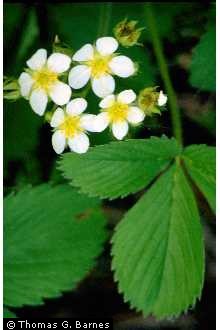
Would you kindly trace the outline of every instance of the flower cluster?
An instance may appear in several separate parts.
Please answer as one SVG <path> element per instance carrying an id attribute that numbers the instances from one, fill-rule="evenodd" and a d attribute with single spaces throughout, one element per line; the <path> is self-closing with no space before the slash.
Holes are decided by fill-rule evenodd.
<path id="1" fill-rule="evenodd" d="M 29 101 L 31 107 L 36 114 L 44 116 L 49 100 L 51 100 L 56 106 L 51 117 L 50 124 L 53 130 L 52 141 L 52 146 L 57 154 L 61 154 L 67 145 L 72 152 L 81 153 L 85 153 L 89 147 L 89 143 L 88 132 L 101 132 L 110 126 L 112 133 L 116 139 L 121 140 L 128 134 L 129 124 L 134 125 L 140 124 L 151 110 L 166 103 L 167 97 L 161 92 L 156 92 L 154 89 L 143 92 L 138 98 L 132 89 L 122 91 L 117 95 L 114 94 L 115 88 L 115 82 L 114 75 L 124 79 L 135 74 L 136 70 L 135 64 L 129 57 L 115 53 L 119 46 L 117 40 L 112 37 L 103 37 L 98 39 L 94 45 L 90 44 L 86 44 L 75 53 L 72 58 L 68 55 L 57 51 L 53 53 L 47 58 L 47 51 L 44 49 L 40 49 L 26 62 L 27 67 L 21 75 L 18 80 L 21 95 Z M 100 113 L 96 115 L 83 112 L 87 109 L 87 102 L 84 98 L 80 97 L 72 99 L 72 89 L 77 90 L 82 88 L 87 85 L 91 80 L 91 87 L 95 95 L 101 99 L 99 105 L 100 109 Z"/>

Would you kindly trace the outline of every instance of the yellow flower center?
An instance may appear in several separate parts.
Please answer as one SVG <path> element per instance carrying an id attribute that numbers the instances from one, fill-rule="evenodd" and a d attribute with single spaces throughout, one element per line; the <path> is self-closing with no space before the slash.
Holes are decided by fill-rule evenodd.
<path id="1" fill-rule="evenodd" d="M 83 130 L 80 125 L 80 117 L 78 116 L 69 116 L 67 115 L 64 121 L 60 126 L 59 124 L 59 129 L 63 132 L 66 138 L 70 138 L 79 133 Z"/>
<path id="2" fill-rule="evenodd" d="M 111 55 L 103 56 L 98 53 L 95 53 L 94 56 L 95 57 L 91 60 L 87 61 L 87 65 L 91 68 L 91 76 L 94 78 L 98 78 L 104 74 L 107 73 L 111 73 L 111 71 L 109 67 L 109 63 L 113 56 Z"/>
<path id="3" fill-rule="evenodd" d="M 54 83 L 58 80 L 58 74 L 50 70 L 46 67 L 45 67 L 41 69 L 33 72 L 32 77 L 35 82 L 34 83 L 34 88 L 38 88 L 43 89 L 48 92 Z"/>
<path id="4" fill-rule="evenodd" d="M 126 120 L 127 118 L 129 107 L 128 105 L 123 103 L 117 102 L 115 102 L 112 106 L 107 109 L 109 118 L 111 122 L 120 122 Z"/>

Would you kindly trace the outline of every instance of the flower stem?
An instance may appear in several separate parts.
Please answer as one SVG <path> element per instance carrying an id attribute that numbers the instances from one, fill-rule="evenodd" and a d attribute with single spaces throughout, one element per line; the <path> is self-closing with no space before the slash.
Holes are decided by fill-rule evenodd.
<path id="1" fill-rule="evenodd" d="M 169 73 L 168 67 L 163 51 L 162 42 L 161 42 L 157 28 L 157 24 L 155 18 L 152 6 L 150 3 L 146 3 L 144 6 L 146 16 L 148 24 L 150 35 L 151 33 L 152 42 L 154 50 L 160 70 L 167 94 L 168 94 L 168 102 L 170 109 L 171 113 L 171 117 L 173 132 L 175 137 L 182 146 L 183 141 L 182 137 L 182 133 L 181 116 L 177 101 L 177 99 L 172 83 Z"/>
<path id="2" fill-rule="evenodd" d="M 100 16 L 98 28 L 98 34 L 97 32 L 98 37 L 102 37 L 107 35 L 108 34 L 109 26 L 111 18 L 112 10 L 112 3 L 110 2 L 106 2 L 108 3 L 102 3 L 100 9 Z"/>

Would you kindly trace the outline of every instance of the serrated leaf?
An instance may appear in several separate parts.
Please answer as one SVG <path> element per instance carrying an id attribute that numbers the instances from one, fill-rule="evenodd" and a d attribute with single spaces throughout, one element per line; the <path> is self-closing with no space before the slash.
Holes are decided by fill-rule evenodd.
<path id="1" fill-rule="evenodd" d="M 102 198 L 112 198 L 123 197 L 131 193 L 134 193 L 143 188 L 161 172 L 180 151 L 180 149 L 175 139 L 169 139 L 165 137 L 159 138 L 153 137 L 147 140 L 129 140 L 121 142 L 113 142 L 106 145 L 91 148 L 86 154 L 80 155 L 72 153 L 68 153 L 64 154 L 59 164 L 59 167 L 63 173 L 64 177 L 70 180 L 72 185 L 79 187 L 81 191 L 92 196 L 98 196 Z"/>
<path id="2" fill-rule="evenodd" d="M 24 305 L 32 305 L 43 304 L 43 298 L 60 296 L 62 292 L 74 288 L 77 284 L 89 271 L 94 264 L 94 259 L 99 255 L 106 235 L 104 227 L 105 222 L 97 201 L 79 194 L 67 185 L 59 185 L 54 187 L 44 184 L 33 188 L 29 187 L 16 194 L 6 197 L 4 203 L 4 275 L 4 305 L 18 307 Z"/>
<path id="3" fill-rule="evenodd" d="M 184 150 L 183 156 L 184 162 L 189 173 L 193 180 L 204 195 L 208 202 L 214 213 L 215 212 L 216 204 L 216 151 L 215 147 L 208 146 L 204 145 L 191 145 Z"/>
<path id="4" fill-rule="evenodd" d="M 17 318 L 15 314 L 6 308 L 4 308 L 3 311 L 3 318 Z"/>
<path id="5" fill-rule="evenodd" d="M 123 293 L 125 301 L 129 301 L 132 306 L 145 315 L 153 314 L 158 319 L 177 316 L 195 303 L 196 299 L 200 297 L 203 284 L 204 268 L 204 250 L 201 225 L 197 208 L 193 193 L 180 167 L 173 165 L 166 173 L 161 176 L 129 212 L 118 225 L 112 239 L 112 253 L 113 257 L 112 268 L 115 273 L 115 280 L 118 281 L 119 291 Z"/>
<path id="6" fill-rule="evenodd" d="M 210 25 L 208 30 L 202 37 L 200 41 L 194 50 L 192 59 L 191 70 L 190 82 L 193 87 L 197 87 L 203 90 L 211 91 L 215 91 L 216 87 L 216 29 L 214 25 Z"/>

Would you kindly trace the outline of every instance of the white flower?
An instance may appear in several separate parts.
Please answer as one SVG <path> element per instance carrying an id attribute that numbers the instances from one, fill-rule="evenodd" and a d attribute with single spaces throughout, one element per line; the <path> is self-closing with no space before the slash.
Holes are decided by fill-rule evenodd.
<path id="1" fill-rule="evenodd" d="M 159 94 L 159 96 L 157 102 L 158 105 L 161 106 L 165 105 L 167 103 L 167 99 L 168 99 L 167 95 L 164 94 L 162 90 L 161 90 Z"/>
<path id="2" fill-rule="evenodd" d="M 134 102 L 136 98 L 136 94 L 131 90 L 124 90 L 116 96 L 114 95 L 109 95 L 102 100 L 99 105 L 102 109 L 102 112 L 96 116 L 93 127 L 96 132 L 102 132 L 106 127 L 110 125 L 112 130 L 113 135 L 119 140 L 124 138 L 128 132 L 128 127 L 129 129 L 128 123 L 133 124 L 138 124 L 144 120 L 145 115 L 143 111 L 138 107 L 133 105 L 132 102 Z"/>
<path id="3" fill-rule="evenodd" d="M 96 42 L 96 47 L 90 44 L 86 44 L 75 53 L 72 60 L 79 62 L 80 64 L 74 67 L 70 70 L 69 77 L 69 85 L 75 89 L 79 89 L 86 85 L 90 78 L 92 84 L 92 88 L 94 92 L 98 97 L 102 98 L 114 92 L 115 86 L 115 81 L 112 75 L 116 75 L 120 77 L 125 78 L 130 76 L 134 74 L 135 70 L 134 64 L 131 59 L 125 56 L 114 54 L 118 47 L 118 43 L 116 39 L 112 37 L 101 37 Z"/>
<path id="4" fill-rule="evenodd" d="M 18 80 L 20 87 L 21 95 L 30 101 L 30 104 L 34 112 L 41 116 L 44 114 L 48 101 L 48 96 L 52 99 L 54 103 L 61 106 L 67 103 L 71 96 L 71 88 L 66 84 L 58 80 L 59 75 L 68 70 L 70 66 L 71 61 L 70 57 L 64 54 L 58 53 L 52 53 L 47 60 L 47 51 L 44 49 L 39 49 L 26 63 L 28 67 L 27 72 L 23 72 L 20 76 Z"/>
<path id="5" fill-rule="evenodd" d="M 55 130 L 52 136 L 52 144 L 53 148 L 57 154 L 61 154 L 64 150 L 67 144 L 72 151 L 80 154 L 84 153 L 88 150 L 89 146 L 89 139 L 87 135 L 86 136 L 86 131 L 93 132 L 93 123 L 96 116 L 91 114 L 82 114 L 87 107 L 87 101 L 83 98 L 77 98 L 70 101 L 66 106 L 65 111 L 61 108 L 57 108 L 52 117 L 50 124 Z"/>

